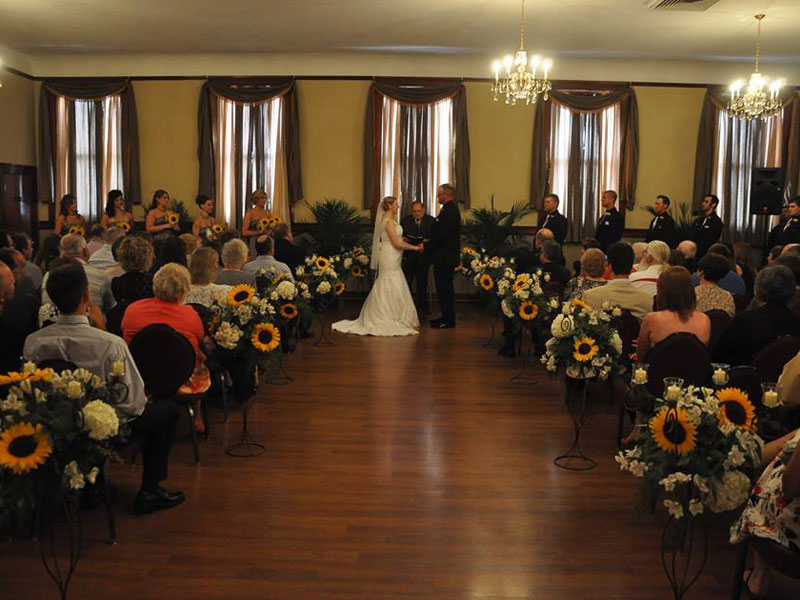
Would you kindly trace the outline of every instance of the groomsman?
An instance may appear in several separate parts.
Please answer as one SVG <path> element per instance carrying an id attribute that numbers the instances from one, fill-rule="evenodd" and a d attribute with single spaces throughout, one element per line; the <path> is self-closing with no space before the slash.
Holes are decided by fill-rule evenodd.
<path id="1" fill-rule="evenodd" d="M 558 208 L 560 200 L 557 194 L 552 193 L 544 196 L 543 206 L 545 213 L 545 217 L 540 229 L 549 229 L 553 234 L 556 241 L 563 246 L 568 230 L 568 222 L 565 216 L 559 213 Z"/>
<path id="2" fill-rule="evenodd" d="M 645 239 L 647 243 L 657 240 L 662 241 L 672 248 L 675 244 L 676 226 L 673 217 L 669 214 L 670 198 L 664 195 L 658 195 L 654 204 L 654 208 L 656 213 L 650 224 L 648 232 Z"/>
<path id="3" fill-rule="evenodd" d="M 800 196 L 796 196 L 788 202 L 787 208 L 788 212 L 788 218 L 781 232 L 778 237 L 778 244 L 784 246 L 791 244 L 800 243 Z"/>
<path id="4" fill-rule="evenodd" d="M 720 218 L 716 213 L 716 209 L 720 200 L 716 195 L 710 194 L 704 197 L 701 203 L 700 215 L 694 219 L 691 228 L 690 238 L 697 246 L 696 259 L 698 260 L 704 256 L 711 245 L 719 241 L 722 231 L 723 225 Z"/>
<path id="5" fill-rule="evenodd" d="M 602 193 L 601 202 L 604 212 L 599 220 L 596 232 L 594 237 L 599 243 L 601 249 L 605 252 L 610 245 L 616 242 L 620 241 L 624 227 L 623 218 L 616 207 L 617 197 L 617 193 L 612 190 L 607 190 Z"/>
<path id="6" fill-rule="evenodd" d="M 424 253 L 413 251 L 404 251 L 402 261 L 402 268 L 410 290 L 414 290 L 413 284 L 416 279 L 416 288 L 414 292 L 415 303 L 419 311 L 426 311 L 428 307 L 428 279 L 430 263 Z M 418 200 L 411 203 L 411 214 L 407 215 L 401 219 L 401 224 L 405 241 L 413 245 L 423 244 L 429 241 L 431 227 L 435 220 L 432 216 L 425 214 L 424 204 Z"/>

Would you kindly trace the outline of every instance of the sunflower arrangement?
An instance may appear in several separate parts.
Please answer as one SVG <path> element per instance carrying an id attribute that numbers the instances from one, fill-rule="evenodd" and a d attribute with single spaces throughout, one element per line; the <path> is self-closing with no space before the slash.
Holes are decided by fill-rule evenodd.
<path id="1" fill-rule="evenodd" d="M 549 320 L 554 309 L 549 300 L 545 295 L 540 283 L 540 278 L 537 274 L 527 273 L 517 274 L 511 267 L 506 267 L 497 281 L 496 292 L 501 312 L 512 324 L 515 329 L 520 330 L 524 327 L 534 327 L 539 331 L 544 331 L 549 325 Z"/>
<path id="2" fill-rule="evenodd" d="M 253 287 L 245 284 L 240 284 L 230 289 L 227 295 L 218 299 L 211 307 L 214 317 L 211 321 L 209 337 L 221 352 L 229 356 L 233 355 L 248 360 L 252 358 L 261 359 L 275 349 L 263 335 L 256 335 L 256 331 L 261 331 L 266 323 L 272 326 L 277 314 L 275 306 L 267 299 L 259 295 Z"/>
<path id="3" fill-rule="evenodd" d="M 737 509 L 747 500 L 761 459 L 764 443 L 755 431 L 755 409 L 744 391 L 734 388 L 718 390 L 690 387 L 683 390 L 675 402 L 658 401 L 644 434 L 634 448 L 618 453 L 616 459 L 621 469 L 643 479 L 645 498 L 653 503 L 660 495 L 670 515 L 676 519 L 697 516 L 705 511 L 724 512 Z"/>
<path id="4" fill-rule="evenodd" d="M 344 290 L 340 286 L 343 282 L 338 273 L 336 266 L 342 263 L 339 256 L 331 257 L 331 258 L 314 255 L 305 259 L 305 267 L 299 267 L 296 274 L 307 285 L 311 295 L 311 304 L 313 309 L 318 311 L 335 303 L 338 295 Z"/>
<path id="5" fill-rule="evenodd" d="M 225 232 L 226 228 L 224 224 L 218 223 L 214 223 L 211 228 L 212 233 L 216 236 L 221 234 Z"/>
<path id="6" fill-rule="evenodd" d="M 264 291 L 264 297 L 268 299 L 275 312 L 275 322 L 283 326 L 301 319 L 309 319 L 311 310 L 309 305 L 310 293 L 306 284 L 302 282 L 295 281 L 285 276 L 277 276 Z"/>
<path id="7" fill-rule="evenodd" d="M 73 235 L 79 235 L 85 237 L 86 235 L 85 227 L 82 225 L 74 225 L 69 227 L 68 234 Z"/>
<path id="8" fill-rule="evenodd" d="M 357 245 L 348 250 L 344 250 L 340 254 L 332 256 L 330 260 L 337 272 L 337 274 L 342 281 L 346 281 L 350 277 L 358 279 L 365 277 L 367 268 L 370 263 L 370 256 L 364 252 L 363 247 Z"/>
<path id="9" fill-rule="evenodd" d="M 610 310 L 594 310 L 581 300 L 574 300 L 562 304 L 560 313 L 555 316 L 550 326 L 550 336 L 545 345 L 545 352 L 540 359 L 550 372 L 557 372 L 559 368 L 563 368 L 567 376 L 574 379 L 607 378 L 612 371 L 618 369 L 622 351 L 622 341 L 611 322 Z M 550 309 L 558 309 L 558 302 L 549 300 Z"/>
<path id="10" fill-rule="evenodd" d="M 100 378 L 83 369 L 58 373 L 50 369 L 40 370 L 32 363 L 26 363 L 22 371 L 0 375 L 0 531 L 26 520 L 35 510 L 38 495 L 44 493 L 51 497 L 67 496 L 75 500 L 77 491 L 94 482 L 105 459 L 113 456 L 112 445 L 125 435 L 113 405 L 115 400 Z"/>

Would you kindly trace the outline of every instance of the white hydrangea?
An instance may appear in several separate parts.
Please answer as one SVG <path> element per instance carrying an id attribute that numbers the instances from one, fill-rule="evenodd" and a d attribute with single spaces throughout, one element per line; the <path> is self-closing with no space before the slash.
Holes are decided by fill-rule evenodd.
<path id="1" fill-rule="evenodd" d="M 707 502 L 708 508 L 714 512 L 725 512 L 734 510 L 740 507 L 746 501 L 749 496 L 751 488 L 751 483 L 748 477 L 743 473 L 737 470 L 725 472 L 721 481 L 716 479 L 712 495 Z"/>
<path id="2" fill-rule="evenodd" d="M 296 294 L 296 288 L 295 284 L 291 281 L 286 280 L 279 283 L 276 289 L 278 295 L 282 298 L 287 300 L 291 300 L 295 298 Z"/>
<path id="3" fill-rule="evenodd" d="M 642 478 L 649 467 L 648 464 L 642 461 L 632 460 L 629 465 L 629 471 L 636 477 Z"/>
<path id="4" fill-rule="evenodd" d="M 83 407 L 82 412 L 85 424 L 85 428 L 89 431 L 89 437 L 96 440 L 104 440 L 117 434 L 119 426 L 119 419 L 113 407 L 100 400 L 92 400 Z"/>
<path id="5" fill-rule="evenodd" d="M 501 279 L 498 283 L 497 289 L 498 295 L 502 296 L 506 294 L 507 290 L 508 290 L 509 284 L 508 280 L 504 279 Z"/>
<path id="6" fill-rule="evenodd" d="M 64 470 L 69 482 L 70 488 L 74 490 L 82 489 L 85 485 L 85 481 L 84 476 L 80 470 L 77 462 L 74 460 L 67 464 Z"/>
<path id="7" fill-rule="evenodd" d="M 228 322 L 222 322 L 215 333 L 213 337 L 216 343 L 221 347 L 227 349 L 232 349 L 236 347 L 243 334 L 242 330 Z"/>
<path id="8" fill-rule="evenodd" d="M 317 293 L 323 295 L 328 293 L 331 291 L 331 287 L 330 283 L 326 281 L 323 281 L 318 284 L 316 291 Z"/>
<path id="9" fill-rule="evenodd" d="M 344 259 L 343 264 L 344 268 L 349 269 L 351 268 L 353 263 L 352 258 L 348 257 Z"/>
<path id="10" fill-rule="evenodd" d="M 363 266 L 367 265 L 369 262 L 369 258 L 367 255 L 363 254 L 357 257 L 358 262 Z"/>
<path id="11" fill-rule="evenodd" d="M 573 328 L 573 322 L 571 317 L 561 314 L 556 316 L 551 325 L 551 334 L 557 338 L 562 338 L 571 335 Z"/>

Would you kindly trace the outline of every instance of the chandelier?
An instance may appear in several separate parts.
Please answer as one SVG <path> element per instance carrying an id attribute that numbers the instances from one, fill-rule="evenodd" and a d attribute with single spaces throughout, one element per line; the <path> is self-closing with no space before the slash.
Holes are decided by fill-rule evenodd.
<path id="1" fill-rule="evenodd" d="M 730 87 L 731 98 L 726 109 L 732 116 L 749 120 L 754 119 L 766 119 L 774 116 L 781 110 L 782 102 L 779 97 L 779 92 L 784 83 L 780 78 L 769 84 L 768 78 L 759 72 L 761 22 L 764 18 L 765 14 L 759 14 L 754 16 L 758 23 L 757 38 L 755 52 L 755 67 L 745 87 L 742 80 L 738 80 L 732 83 Z"/>
<path id="2" fill-rule="evenodd" d="M 530 59 L 530 71 L 527 70 L 528 62 L 527 54 L 524 48 L 524 0 L 522 0 L 519 28 L 519 48 L 513 57 L 508 55 L 501 61 L 496 59 L 493 64 L 494 76 L 494 82 L 491 88 L 494 100 L 499 101 L 501 96 L 505 96 L 505 104 L 515 105 L 519 101 L 525 101 L 526 105 L 537 102 L 539 94 L 543 94 L 543 99 L 547 100 L 549 91 L 552 87 L 548 75 L 552 63 L 550 59 L 542 59 L 537 54 Z M 542 74 L 537 77 L 537 71 L 541 65 Z M 501 79 L 501 63 L 504 72 Z"/>

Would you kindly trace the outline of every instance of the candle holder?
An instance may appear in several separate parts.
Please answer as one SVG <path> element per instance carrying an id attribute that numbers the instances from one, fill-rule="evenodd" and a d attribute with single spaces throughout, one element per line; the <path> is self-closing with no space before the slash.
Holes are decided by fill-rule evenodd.
<path id="1" fill-rule="evenodd" d="M 646 385 L 648 382 L 648 373 L 649 365 L 646 363 L 633 363 L 631 369 L 631 385 L 638 386 Z"/>
<path id="2" fill-rule="evenodd" d="M 730 365 L 721 363 L 712 363 L 712 381 L 715 386 L 720 387 L 726 385 L 729 380 L 729 373 Z"/>
<path id="3" fill-rule="evenodd" d="M 664 387 L 664 399 L 669 402 L 676 402 L 681 398 L 684 382 L 683 378 L 675 377 L 667 377 L 663 379 Z"/>
<path id="4" fill-rule="evenodd" d="M 762 385 L 762 403 L 767 408 L 778 408 L 781 404 L 776 382 L 764 382 Z"/>

